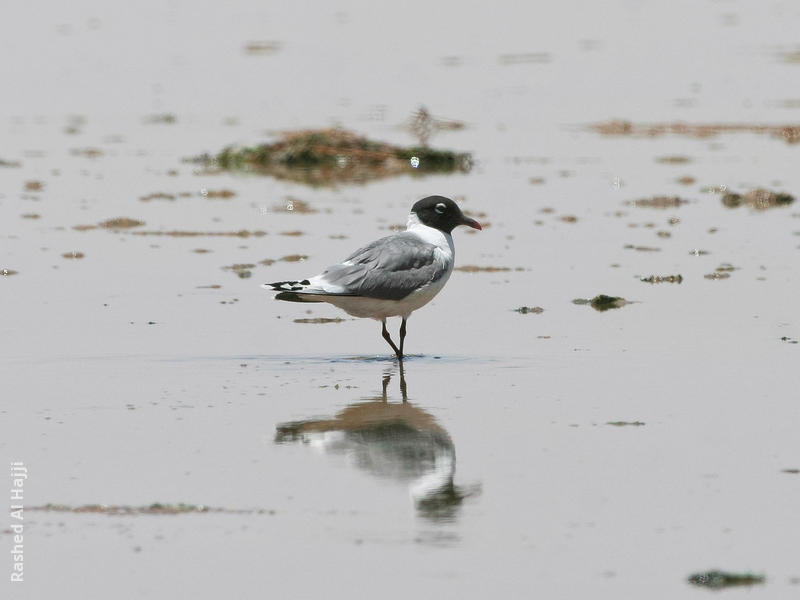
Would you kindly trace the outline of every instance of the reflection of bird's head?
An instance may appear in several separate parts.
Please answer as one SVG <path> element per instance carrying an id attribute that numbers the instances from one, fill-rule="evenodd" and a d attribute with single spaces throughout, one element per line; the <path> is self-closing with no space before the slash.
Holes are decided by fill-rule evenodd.
<path id="1" fill-rule="evenodd" d="M 466 490 L 454 484 L 452 478 L 449 481 L 433 490 L 430 490 L 427 495 L 415 498 L 416 505 L 421 514 L 425 517 L 435 521 L 451 521 L 455 519 L 457 509 L 466 497 L 479 493 L 479 485 Z"/>

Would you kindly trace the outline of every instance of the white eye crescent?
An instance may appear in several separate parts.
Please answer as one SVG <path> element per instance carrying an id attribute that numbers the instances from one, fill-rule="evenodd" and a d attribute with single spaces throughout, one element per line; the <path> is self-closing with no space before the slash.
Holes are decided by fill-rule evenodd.
<path id="1" fill-rule="evenodd" d="M 435 212 L 439 214 L 443 214 L 444 213 L 446 209 L 446 205 L 443 203 L 438 203 L 435 207 Z"/>

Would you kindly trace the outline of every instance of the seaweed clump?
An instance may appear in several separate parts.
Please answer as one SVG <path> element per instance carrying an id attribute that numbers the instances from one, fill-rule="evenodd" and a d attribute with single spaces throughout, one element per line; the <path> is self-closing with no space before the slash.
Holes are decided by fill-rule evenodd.
<path id="1" fill-rule="evenodd" d="M 768 190 L 759 188 L 750 191 L 744 194 L 730 193 L 724 194 L 722 198 L 722 204 L 729 208 L 736 208 L 743 205 L 747 205 L 756 210 L 764 210 L 776 207 L 785 206 L 794 202 L 794 197 L 786 193 L 775 192 Z"/>
<path id="2" fill-rule="evenodd" d="M 652 197 L 626 201 L 625 204 L 630 206 L 652 208 L 676 208 L 684 204 L 686 204 L 690 201 L 674 196 L 656 196 Z"/>
<path id="3" fill-rule="evenodd" d="M 764 583 L 765 577 L 761 575 L 757 575 L 748 573 L 741 574 L 726 572 L 718 570 L 712 570 L 706 572 L 693 574 L 687 578 L 688 582 L 694 585 L 715 589 L 720 589 L 737 586 L 747 586 Z"/>
<path id="4" fill-rule="evenodd" d="M 677 275 L 661 276 L 652 275 L 650 276 L 640 278 L 640 281 L 647 283 L 655 284 L 664 283 L 682 283 L 683 279 L 682 275 L 678 274 Z"/>
<path id="5" fill-rule="evenodd" d="M 673 122 L 651 123 L 635 123 L 624 120 L 613 120 L 607 122 L 591 124 L 588 128 L 602 135 L 615 136 L 649 137 L 654 138 L 670 134 L 699 139 L 712 138 L 721 134 L 740 133 L 765 134 L 777 139 L 782 139 L 791 145 L 800 142 L 800 125 L 794 123 L 782 124 L 740 123 L 695 123 Z"/>
<path id="6" fill-rule="evenodd" d="M 157 502 L 144 506 L 116 505 L 95 504 L 76 506 L 48 503 L 42 506 L 33 507 L 29 510 L 49 512 L 59 512 L 79 514 L 103 514 L 111 516 L 161 515 L 199 514 L 212 513 L 235 514 L 274 514 L 274 510 L 256 509 L 234 509 L 213 507 L 185 503 L 171 504 Z"/>
<path id="7" fill-rule="evenodd" d="M 113 218 L 99 223 L 99 226 L 106 229 L 118 230 L 119 229 L 128 229 L 144 225 L 144 222 L 126 217 L 119 217 L 117 218 Z"/>
<path id="8" fill-rule="evenodd" d="M 306 130 L 284 133 L 278 142 L 249 147 L 227 147 L 215 156 L 204 155 L 198 158 L 198 162 L 228 170 L 247 170 L 317 186 L 334 185 L 341 183 L 357 183 L 380 178 L 409 173 L 415 174 L 468 172 L 472 164 L 471 155 L 447 150 L 438 150 L 422 145 L 403 147 L 371 140 L 340 128 Z"/>
<path id="9" fill-rule="evenodd" d="M 589 305 L 597 311 L 602 312 L 611 309 L 621 308 L 630 302 L 621 297 L 615 297 L 603 294 L 600 294 L 591 299 L 574 299 L 572 302 L 577 305 Z"/>
<path id="10" fill-rule="evenodd" d="M 526 306 L 522 306 L 513 310 L 521 314 L 530 314 L 528 313 L 536 314 L 540 314 L 544 312 L 544 309 L 538 306 L 530 307 Z"/>

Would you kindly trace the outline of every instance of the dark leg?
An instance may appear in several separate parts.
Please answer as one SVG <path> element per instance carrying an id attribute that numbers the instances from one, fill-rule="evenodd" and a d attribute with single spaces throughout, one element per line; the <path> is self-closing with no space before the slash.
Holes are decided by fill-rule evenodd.
<path id="1" fill-rule="evenodd" d="M 407 387 L 405 378 L 404 373 L 403 363 L 401 360 L 399 363 L 400 385 L 401 392 L 403 403 L 407 402 Z"/>
<path id="2" fill-rule="evenodd" d="M 387 389 L 390 382 L 391 377 L 391 373 L 387 372 L 384 376 L 382 380 L 382 400 L 385 404 L 387 401 Z"/>
<path id="3" fill-rule="evenodd" d="M 400 340 L 399 357 L 402 361 L 403 353 L 404 341 L 406 334 L 406 318 L 404 317 L 401 324 L 400 331 Z"/>
<path id="4" fill-rule="evenodd" d="M 386 328 L 386 323 L 385 318 L 382 322 L 382 334 L 383 338 L 387 341 L 392 348 L 399 359 L 402 360 L 402 355 L 400 351 L 397 347 L 392 340 L 390 335 Z"/>

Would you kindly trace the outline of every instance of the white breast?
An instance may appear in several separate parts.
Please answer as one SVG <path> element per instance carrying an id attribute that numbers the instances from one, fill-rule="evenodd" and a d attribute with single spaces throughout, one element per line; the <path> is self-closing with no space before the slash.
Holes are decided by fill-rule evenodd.
<path id="1" fill-rule="evenodd" d="M 437 229 L 428 226 L 421 223 L 415 213 L 410 213 L 407 224 L 407 231 L 416 235 L 422 240 L 435 246 L 436 247 L 435 256 L 441 259 L 447 270 L 447 277 L 452 270 L 454 261 L 454 244 L 451 234 L 443 232 Z"/>

